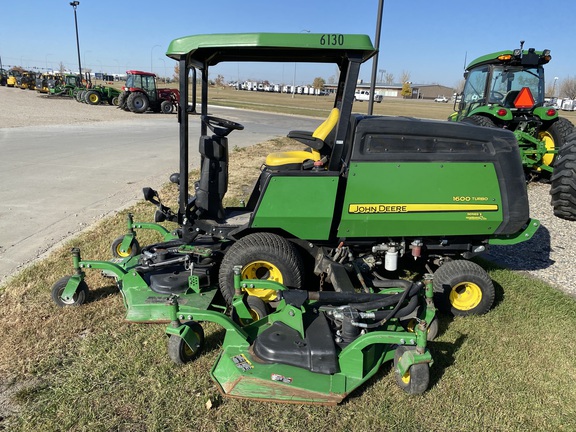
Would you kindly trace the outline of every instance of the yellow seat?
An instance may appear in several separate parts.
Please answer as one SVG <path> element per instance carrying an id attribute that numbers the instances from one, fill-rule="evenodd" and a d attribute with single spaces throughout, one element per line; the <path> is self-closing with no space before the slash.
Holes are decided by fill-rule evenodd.
<path id="1" fill-rule="evenodd" d="M 307 161 L 312 161 L 310 168 L 314 162 L 319 161 L 322 157 L 320 150 L 325 146 L 328 135 L 332 132 L 338 121 L 340 112 L 338 108 L 333 108 L 329 116 L 323 123 L 319 125 L 313 133 L 302 131 L 291 131 L 288 135 L 288 137 L 295 139 L 309 146 L 311 150 L 299 150 L 283 152 L 277 152 L 269 154 L 266 159 L 265 164 L 268 167 L 281 168 L 289 168 L 300 169 L 303 163 Z"/>

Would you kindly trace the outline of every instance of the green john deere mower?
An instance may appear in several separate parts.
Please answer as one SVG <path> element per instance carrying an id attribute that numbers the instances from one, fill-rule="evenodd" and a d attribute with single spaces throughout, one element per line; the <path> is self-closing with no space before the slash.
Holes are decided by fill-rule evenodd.
<path id="1" fill-rule="evenodd" d="M 455 101 L 455 113 L 451 115 L 450 120 L 468 123 L 485 127 L 506 129 L 512 131 L 517 139 L 524 168 L 528 179 L 541 179 L 551 182 L 551 202 L 556 216 L 568 220 L 576 220 L 576 160 L 573 155 L 576 151 L 576 137 L 572 123 L 567 119 L 559 117 L 557 109 L 545 105 L 545 86 L 544 67 L 551 59 L 550 50 L 536 51 L 533 47 L 523 51 L 523 40 L 519 49 L 497 52 L 477 58 L 468 65 L 464 74 L 466 80 L 463 92 Z"/>
<path id="2" fill-rule="evenodd" d="M 211 374 L 224 394 L 240 397 L 335 403 L 375 373 L 384 361 L 394 360 L 399 384 L 411 394 L 425 390 L 430 359 L 425 340 L 434 336 L 434 302 L 445 311 L 458 315 L 487 313 L 495 298 L 494 286 L 485 270 L 468 259 L 485 251 L 492 244 L 513 244 L 530 239 L 538 227 L 538 221 L 530 218 L 523 170 L 516 138 L 511 132 L 456 123 L 405 118 L 371 116 L 351 113 L 360 66 L 377 52 L 367 35 L 251 33 L 188 36 L 172 41 L 166 54 L 178 62 L 180 90 L 178 111 L 180 159 L 179 171 L 169 177 L 179 188 L 178 210 L 165 206 L 155 190 L 144 188 L 145 199 L 156 206 L 155 222 L 135 222 L 129 214 L 126 234 L 112 242 L 112 261 L 85 261 L 76 248 L 73 252 L 75 274 L 56 282 L 51 295 L 60 306 L 84 303 L 88 291 L 83 274 L 93 268 L 115 278 L 124 299 L 129 322 L 170 322 L 167 332 L 170 357 L 179 364 L 195 358 L 202 345 L 203 333 L 200 321 L 215 321 L 226 329 L 223 350 Z M 209 115 L 209 68 L 223 62 L 304 62 L 336 65 L 341 72 L 331 114 L 312 132 L 297 129 L 288 134 L 303 149 L 269 154 L 249 196 L 242 207 L 223 207 L 228 185 L 229 134 L 245 129 L 240 123 Z M 199 105 L 200 133 L 197 147 L 201 157 L 201 177 L 189 188 L 189 118 Z M 162 242 L 143 246 L 137 241 L 137 229 L 153 229 L 161 235 Z M 414 280 L 398 279 L 409 268 Z M 161 225 L 165 220 L 176 224 L 172 231 Z M 202 87 L 199 95 L 195 91 L 198 79 Z"/>

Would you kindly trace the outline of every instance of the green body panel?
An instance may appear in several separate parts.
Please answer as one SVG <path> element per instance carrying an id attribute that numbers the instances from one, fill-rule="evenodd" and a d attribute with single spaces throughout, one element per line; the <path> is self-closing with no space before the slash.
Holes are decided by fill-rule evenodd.
<path id="1" fill-rule="evenodd" d="M 559 118 L 558 111 L 554 109 L 553 111 L 553 115 L 549 115 L 548 113 L 551 112 L 550 107 L 537 107 L 533 109 L 533 114 L 541 119 L 545 121 L 549 121 Z"/>
<path id="2" fill-rule="evenodd" d="M 298 238 L 312 240 L 321 240 L 328 239 L 334 211 L 339 176 L 321 176 L 307 175 L 305 176 L 275 176 L 270 179 L 260 203 L 256 209 L 252 225 L 253 228 L 280 228 Z"/>
<path id="3" fill-rule="evenodd" d="M 498 105 L 484 105 L 473 109 L 467 114 L 463 111 L 455 113 L 455 116 L 450 120 L 455 121 L 459 121 L 463 118 L 468 117 L 474 115 L 482 115 L 493 118 L 503 121 L 510 121 L 514 118 L 511 110 Z M 499 115 L 498 112 L 502 110 L 506 111 L 504 115 Z"/>
<path id="4" fill-rule="evenodd" d="M 275 61 L 273 50 L 280 56 L 281 61 L 318 62 L 338 63 L 341 51 L 356 51 L 364 61 L 373 56 L 376 52 L 369 36 L 358 34 L 326 34 L 304 33 L 239 33 L 237 34 L 221 34 L 195 35 L 174 39 L 170 44 L 165 55 L 174 59 L 179 60 L 188 56 L 196 61 L 205 62 L 210 65 L 216 64 L 220 61 Z M 218 53 L 220 59 L 212 60 L 214 53 Z M 309 50 L 312 57 L 308 58 L 304 52 Z"/>
<path id="5" fill-rule="evenodd" d="M 364 237 L 407 236 L 452 235 L 484 235 L 494 233 L 502 219 L 501 198 L 497 176 L 493 165 L 484 163 L 439 163 L 435 162 L 389 163 L 353 162 L 350 168 L 341 222 L 338 231 L 338 236 L 351 238 Z"/>

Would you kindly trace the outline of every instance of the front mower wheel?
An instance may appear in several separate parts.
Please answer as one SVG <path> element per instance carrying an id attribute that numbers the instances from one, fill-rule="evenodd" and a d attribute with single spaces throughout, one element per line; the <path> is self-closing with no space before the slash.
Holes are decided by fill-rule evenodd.
<path id="1" fill-rule="evenodd" d="M 259 320 L 267 316 L 268 312 L 266 304 L 261 298 L 255 296 L 249 295 L 246 299 L 246 303 L 252 319 L 254 322 Z M 244 320 L 239 318 L 235 310 L 232 313 L 232 319 L 236 322 L 242 326 L 249 324 L 249 322 L 245 322 Z"/>
<path id="2" fill-rule="evenodd" d="M 129 247 L 126 251 L 122 251 L 121 245 L 125 236 L 120 236 L 113 241 L 111 245 L 111 253 L 114 258 L 122 258 L 133 257 L 141 253 L 141 247 L 136 239 L 133 240 Z"/>
<path id="3" fill-rule="evenodd" d="M 61 307 L 70 306 L 78 306 L 82 305 L 85 301 L 87 296 L 88 290 L 87 284 L 83 281 L 80 282 L 73 298 L 67 301 L 61 298 L 61 296 L 65 289 L 67 284 L 71 277 L 67 276 L 60 279 L 53 285 L 51 293 L 51 299 L 55 302 L 57 306 Z"/>
<path id="4" fill-rule="evenodd" d="M 254 279 L 273 280 L 280 283 L 289 288 L 301 289 L 303 265 L 302 261 L 296 249 L 289 241 L 282 237 L 271 233 L 253 233 L 239 240 L 231 246 L 224 256 L 219 270 L 219 284 L 220 290 L 227 304 L 231 305 L 234 292 L 234 279 L 233 268 L 237 265 L 241 266 L 242 279 Z M 255 290 L 250 294 L 270 301 L 276 297 L 276 293 L 269 290 Z"/>
<path id="5" fill-rule="evenodd" d="M 492 306 L 495 296 L 495 290 L 492 281 L 485 270 L 477 264 L 473 262 L 465 260 L 455 260 L 446 262 L 438 268 L 434 274 L 433 284 L 437 299 L 436 304 L 444 313 L 450 313 L 455 316 L 480 315 L 488 312 Z"/>
<path id="6" fill-rule="evenodd" d="M 557 162 L 551 180 L 551 203 L 553 207 L 555 216 L 570 221 L 576 221 L 576 131 L 567 137 L 567 141 L 558 154 Z"/>
<path id="7" fill-rule="evenodd" d="M 397 369 L 397 366 L 403 354 L 408 351 L 415 350 L 415 347 L 409 346 L 400 346 L 396 348 L 394 359 L 394 373 L 396 378 L 396 382 L 403 391 L 409 394 L 423 394 L 428 388 L 430 379 L 429 366 L 427 363 L 422 363 L 414 364 L 401 376 Z"/>
<path id="8" fill-rule="evenodd" d="M 190 327 L 196 337 L 196 342 L 192 348 L 180 337 L 172 334 L 168 339 L 167 348 L 168 354 L 173 362 L 179 365 L 185 364 L 191 361 L 196 357 L 197 357 L 202 350 L 204 343 L 204 332 L 202 327 L 199 323 L 191 321 L 184 323 L 184 325 Z"/>

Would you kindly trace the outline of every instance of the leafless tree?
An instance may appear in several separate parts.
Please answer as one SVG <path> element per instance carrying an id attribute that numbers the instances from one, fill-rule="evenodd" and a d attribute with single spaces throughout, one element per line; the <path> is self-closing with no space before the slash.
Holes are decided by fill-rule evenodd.
<path id="1" fill-rule="evenodd" d="M 570 78 L 570 77 L 565 79 L 560 83 L 559 92 L 559 93 L 561 97 L 565 97 L 571 99 L 576 99 L 576 78 Z"/>
<path id="2" fill-rule="evenodd" d="M 386 72 L 384 76 L 384 83 L 388 85 L 390 85 L 394 83 L 394 74 Z"/>

